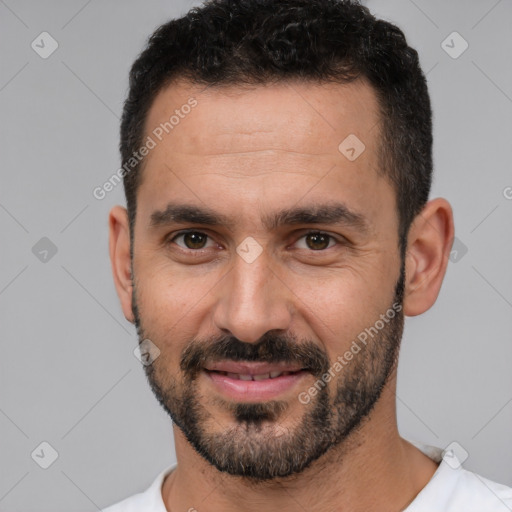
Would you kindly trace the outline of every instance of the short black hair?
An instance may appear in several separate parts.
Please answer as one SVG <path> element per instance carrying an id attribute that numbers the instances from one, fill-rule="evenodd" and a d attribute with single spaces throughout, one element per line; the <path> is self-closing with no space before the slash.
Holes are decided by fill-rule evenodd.
<path id="1" fill-rule="evenodd" d="M 402 31 L 391 23 L 375 18 L 366 7 L 355 0 L 208 0 L 199 7 L 194 7 L 184 16 L 161 25 L 150 37 L 145 48 L 135 61 L 130 71 L 128 96 L 124 104 L 120 134 L 120 149 L 122 161 L 127 162 L 143 143 L 146 117 L 156 95 L 174 80 L 182 78 L 198 85 L 213 86 L 254 85 L 296 80 L 343 84 L 359 79 L 366 80 L 373 88 L 379 104 L 381 134 L 379 148 L 379 170 L 389 178 L 396 193 L 399 222 L 399 239 L 402 258 L 405 254 L 407 235 L 412 221 L 428 200 L 432 177 L 432 115 L 426 79 L 420 67 L 417 52 L 408 45 Z M 132 244 L 136 210 L 136 194 L 144 164 L 144 159 L 123 176 Z"/>

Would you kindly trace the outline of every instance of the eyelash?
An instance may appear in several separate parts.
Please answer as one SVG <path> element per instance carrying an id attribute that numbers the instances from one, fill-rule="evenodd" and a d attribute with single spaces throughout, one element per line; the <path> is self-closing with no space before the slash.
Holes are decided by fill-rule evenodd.
<path id="1" fill-rule="evenodd" d="M 334 241 L 337 243 L 334 245 L 341 245 L 342 241 L 330 234 L 322 231 L 316 230 L 311 230 L 307 232 L 302 234 L 298 240 L 312 234 L 324 235 L 330 239 L 329 242 Z M 171 243 L 179 237 L 189 233 L 195 233 L 199 234 L 204 235 L 211 239 L 211 238 L 208 234 L 201 231 L 195 230 L 184 230 L 186 231 L 181 231 L 166 239 L 167 243 Z M 186 252 L 199 253 L 207 249 L 208 248 L 196 249 L 190 249 L 177 246 L 182 250 Z M 310 249 L 310 252 L 315 252 L 320 253 L 325 252 L 329 249 L 333 248 L 333 246 L 315 251 Z"/>

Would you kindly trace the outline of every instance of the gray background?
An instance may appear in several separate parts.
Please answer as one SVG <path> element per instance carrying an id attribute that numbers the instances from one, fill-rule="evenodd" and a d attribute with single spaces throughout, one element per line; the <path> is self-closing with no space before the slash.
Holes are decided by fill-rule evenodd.
<path id="1" fill-rule="evenodd" d="M 0 211 L 0 320 L 2 328 L 0 367 L 0 511 L 95 511 L 147 487 L 159 471 L 175 460 L 170 421 L 148 388 L 140 362 L 132 355 L 137 342 L 134 327 L 124 320 L 114 288 L 108 255 L 107 215 L 113 204 L 124 204 L 121 185 L 99 202 L 91 193 L 118 169 L 118 127 L 129 67 L 151 32 L 168 18 L 180 15 L 199 2 L 175 1 L 66 1 L 0 0 L 0 124 L 1 164 Z M 444 448 L 455 440 L 470 454 L 463 466 L 493 480 L 512 485 L 512 340 L 512 241 L 511 230 L 512 162 L 512 5 L 509 1 L 371 0 L 366 4 L 378 15 L 399 25 L 418 52 L 428 77 L 435 118 L 435 178 L 432 197 L 445 196 L 454 208 L 458 244 L 436 305 L 424 315 L 407 319 L 399 370 L 398 413 L 401 435 Z M 30 454 L 45 440 L 60 454 L 47 470 L 40 468 Z M 60 47 L 44 60 L 30 46 L 43 30 L 49 32 Z M 469 43 L 469 48 L 455 60 L 440 45 L 455 30 Z M 49 238 L 58 251 L 42 257 Z M 461 49 L 461 40 L 448 41 L 453 52 Z"/>

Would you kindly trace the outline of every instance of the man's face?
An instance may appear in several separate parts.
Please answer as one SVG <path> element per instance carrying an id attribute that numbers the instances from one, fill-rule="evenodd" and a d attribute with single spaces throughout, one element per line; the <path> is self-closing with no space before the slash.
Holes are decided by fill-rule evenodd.
<path id="1" fill-rule="evenodd" d="M 398 244 L 398 221 L 394 191 L 387 179 L 380 175 L 377 148 L 380 136 L 377 103 L 371 88 L 362 83 L 343 85 L 284 84 L 243 89 L 205 90 L 182 83 L 173 85 L 158 94 L 146 119 L 146 132 L 157 144 L 148 154 L 137 198 L 133 268 L 134 284 L 132 308 L 140 340 L 149 339 L 160 349 L 160 355 L 146 370 L 152 390 L 192 446 L 220 471 L 261 479 L 283 477 L 299 472 L 350 435 L 367 417 L 395 366 L 404 318 L 399 306 L 404 284 Z M 190 218 L 191 209 L 212 213 L 221 220 L 215 224 L 211 216 Z M 167 134 L 161 127 L 178 109 L 180 115 Z M 337 219 L 303 215 L 325 213 L 334 206 Z M 176 219 L 170 206 L 187 206 Z M 182 108 L 192 95 L 198 103 L 192 108 Z M 294 372 L 275 377 L 280 370 Z"/>

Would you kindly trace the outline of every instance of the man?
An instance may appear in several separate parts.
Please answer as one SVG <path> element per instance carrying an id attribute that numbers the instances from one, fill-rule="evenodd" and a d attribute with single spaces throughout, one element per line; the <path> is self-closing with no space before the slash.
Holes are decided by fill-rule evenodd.
<path id="1" fill-rule="evenodd" d="M 299 511 L 512 511 L 512 490 L 461 468 L 454 453 L 401 438 L 396 423 L 396 369 L 404 317 L 422 314 L 435 303 L 444 277 L 454 233 L 451 206 L 442 197 L 428 201 L 432 169 L 432 133 L 430 101 L 417 56 L 398 28 L 373 16 L 356 2 L 336 0 L 213 0 L 158 28 L 133 66 L 121 127 L 121 142 L 127 210 L 117 205 L 110 213 L 110 253 L 115 283 L 125 317 L 136 325 L 147 378 L 157 398 L 173 420 L 177 464 L 163 470 L 148 490 L 111 507 L 107 511 Z"/>

